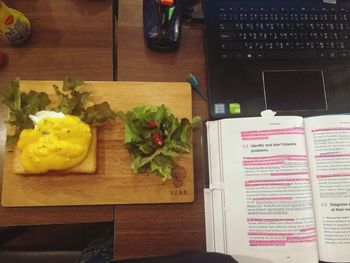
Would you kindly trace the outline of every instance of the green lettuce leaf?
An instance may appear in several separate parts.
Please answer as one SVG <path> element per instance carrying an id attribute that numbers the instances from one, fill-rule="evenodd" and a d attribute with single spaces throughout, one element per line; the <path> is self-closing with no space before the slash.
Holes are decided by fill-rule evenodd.
<path id="1" fill-rule="evenodd" d="M 92 105 L 94 106 L 87 107 L 81 114 L 81 118 L 84 122 L 88 123 L 92 126 L 100 126 L 106 121 L 109 119 L 114 119 L 116 118 L 116 114 L 112 109 L 111 111 L 110 105 L 106 102 L 101 102 L 103 103 Z"/>
<path id="2" fill-rule="evenodd" d="M 89 92 L 80 92 L 78 88 L 86 84 L 83 81 L 77 78 L 72 78 L 66 77 L 63 83 L 62 90 L 57 85 L 53 85 L 54 90 L 59 100 L 59 105 L 51 110 L 77 116 L 82 120 L 92 126 L 100 126 L 107 120 L 116 118 L 116 113 L 112 110 L 107 102 L 104 102 L 87 107 L 85 106 L 89 100 L 90 94 Z"/>
<path id="3" fill-rule="evenodd" d="M 29 91 L 28 93 L 20 92 L 19 87 L 19 79 L 10 82 L 9 87 L 5 89 L 0 95 L 0 103 L 1 103 L 9 107 L 9 114 L 6 123 L 14 127 L 14 134 L 8 134 L 6 142 L 7 146 L 12 147 L 17 140 L 21 130 L 34 127 L 33 123 L 29 117 L 29 115 L 34 114 L 39 111 L 43 110 L 51 103 L 47 94 L 43 92 Z"/>
<path id="4" fill-rule="evenodd" d="M 19 81 L 18 79 L 11 81 L 9 87 L 0 94 L 0 102 L 8 107 L 10 111 L 9 116 L 6 122 L 14 127 L 14 133 L 9 135 L 8 134 L 7 143 L 15 142 L 23 129 L 34 127 L 32 120 L 28 116 L 33 115 L 39 111 L 44 110 L 49 110 L 77 116 L 83 121 L 92 126 L 100 126 L 107 120 L 116 118 L 116 113 L 112 110 L 107 102 L 105 102 L 87 107 L 90 95 L 90 92 L 80 92 L 79 87 L 86 84 L 82 80 L 75 78 L 65 78 L 61 89 L 58 85 L 53 85 L 54 90 L 59 102 L 56 107 L 49 107 L 50 101 L 48 94 L 41 92 L 37 92 L 32 90 L 28 92 L 21 92 L 19 88 Z"/>

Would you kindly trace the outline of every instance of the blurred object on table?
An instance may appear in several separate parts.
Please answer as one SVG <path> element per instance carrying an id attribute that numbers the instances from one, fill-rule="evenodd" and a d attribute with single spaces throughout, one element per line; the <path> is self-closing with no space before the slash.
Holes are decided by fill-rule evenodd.
<path id="1" fill-rule="evenodd" d="M 9 60 L 7 55 L 3 52 L 0 50 L 0 69 L 6 66 L 7 65 Z"/>
<path id="2" fill-rule="evenodd" d="M 31 32 L 31 28 L 29 20 L 23 14 L 16 10 L 8 7 L 4 2 L 0 1 L 0 35 L 8 42 L 12 45 L 18 45 L 22 44 L 28 40 L 30 36 Z"/>

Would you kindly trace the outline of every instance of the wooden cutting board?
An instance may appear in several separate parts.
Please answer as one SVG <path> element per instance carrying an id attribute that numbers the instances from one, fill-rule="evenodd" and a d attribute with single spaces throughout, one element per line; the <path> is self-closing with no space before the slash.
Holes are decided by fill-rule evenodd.
<path id="1" fill-rule="evenodd" d="M 59 175 L 51 173 L 39 175 L 18 175 L 13 173 L 13 152 L 5 152 L 2 193 L 2 205 L 6 207 L 41 206 L 89 205 L 106 204 L 132 204 L 155 203 L 177 203 L 192 202 L 194 198 L 193 153 L 187 154 L 182 154 L 177 163 L 186 169 L 186 176 L 183 186 L 176 188 L 171 180 L 164 183 L 159 176 L 148 174 L 133 174 L 130 167 L 131 163 L 127 150 L 123 147 L 124 133 L 124 124 L 119 118 L 116 121 L 98 129 L 97 171 L 93 174 L 77 174 Z M 91 91 L 93 100 L 97 103 L 107 100 L 114 111 L 126 111 L 135 106 L 147 104 L 158 105 L 164 104 L 169 107 L 176 117 L 192 118 L 191 89 L 189 83 L 157 83 L 135 82 L 87 82 L 86 86 L 80 90 Z M 32 90 L 43 91 L 49 94 L 51 99 L 55 97 L 51 84 L 62 85 L 60 81 L 21 81 L 21 90 L 26 91 Z"/>

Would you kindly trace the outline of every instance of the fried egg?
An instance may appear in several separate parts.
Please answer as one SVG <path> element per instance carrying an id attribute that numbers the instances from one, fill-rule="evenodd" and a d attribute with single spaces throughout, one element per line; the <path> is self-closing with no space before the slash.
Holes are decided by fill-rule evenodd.
<path id="1" fill-rule="evenodd" d="M 35 125 L 34 129 L 26 129 L 22 130 L 17 146 L 21 153 L 21 162 L 26 171 L 33 173 L 44 173 L 50 170 L 64 170 L 75 166 L 82 162 L 87 157 L 91 142 L 91 129 L 89 125 L 81 121 L 79 117 L 51 111 L 42 111 L 30 116 Z"/>

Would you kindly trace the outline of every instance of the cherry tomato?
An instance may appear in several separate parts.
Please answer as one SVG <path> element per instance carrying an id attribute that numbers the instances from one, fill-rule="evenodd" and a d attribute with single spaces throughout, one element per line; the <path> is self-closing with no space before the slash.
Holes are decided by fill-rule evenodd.
<path id="1" fill-rule="evenodd" d="M 158 126 L 156 121 L 154 120 L 152 120 L 148 122 L 149 127 L 152 128 L 157 128 L 157 126 Z"/>
<path id="2" fill-rule="evenodd" d="M 160 133 L 156 131 L 153 131 L 151 135 L 152 137 L 153 142 L 157 147 L 161 147 L 164 146 L 164 142 L 163 138 L 162 138 Z"/>

